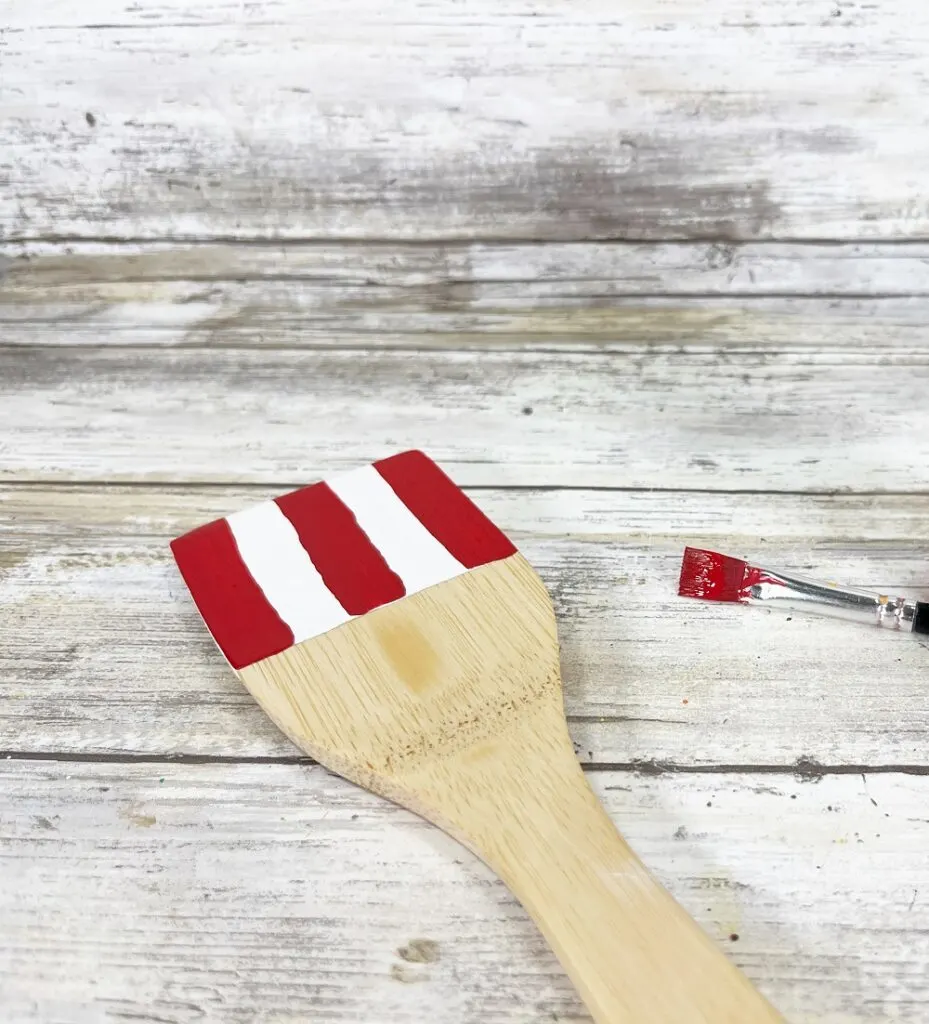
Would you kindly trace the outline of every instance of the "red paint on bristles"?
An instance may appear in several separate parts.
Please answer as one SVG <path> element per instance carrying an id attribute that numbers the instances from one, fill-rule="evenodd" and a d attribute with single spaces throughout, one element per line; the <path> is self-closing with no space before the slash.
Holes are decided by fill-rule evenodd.
<path id="1" fill-rule="evenodd" d="M 683 557 L 679 586 L 679 596 L 719 602 L 739 602 L 748 600 L 750 584 L 745 580 L 751 568 L 746 562 L 720 553 L 687 547 Z"/>
<path id="2" fill-rule="evenodd" d="M 712 551 L 687 547 L 684 554 L 679 585 L 679 596 L 719 602 L 748 602 L 752 597 L 752 591 L 755 586 L 765 584 L 784 586 L 784 582 L 769 571 L 752 565 L 742 560 Z"/>

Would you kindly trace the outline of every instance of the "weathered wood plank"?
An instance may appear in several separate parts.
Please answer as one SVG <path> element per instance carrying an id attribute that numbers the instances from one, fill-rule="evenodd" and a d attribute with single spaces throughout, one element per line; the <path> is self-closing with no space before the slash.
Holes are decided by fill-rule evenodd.
<path id="1" fill-rule="evenodd" d="M 929 707 L 925 698 L 928 651 L 915 639 L 833 622 L 679 600 L 675 589 L 683 546 L 692 541 L 862 585 L 897 587 L 929 599 L 925 539 L 929 534 L 929 505 L 924 496 L 780 496 L 691 493 L 490 490 L 472 494 L 537 566 L 556 600 L 570 727 L 584 763 L 665 762 L 684 767 L 729 764 L 792 766 L 797 762 L 926 766 Z M 0 646 L 0 750 L 287 757 L 297 754 L 242 689 L 214 648 L 174 568 L 166 542 L 188 528 L 275 493 L 273 489 L 94 487 L 62 488 L 15 487 L 0 489 L 0 604 L 4 609 L 4 641 Z"/>
<path id="2" fill-rule="evenodd" d="M 96 0 L 79 8 L 21 2 L 6 5 L 3 59 L 6 114 L 0 170 L 10 185 L 0 192 L 0 230 L 7 236 L 457 238 L 926 238 L 929 214 L 919 169 L 929 164 L 929 117 L 923 95 L 929 68 L 929 12 L 921 3 L 812 5 L 798 2 L 719 0 L 695 10 L 690 0 L 634 0 L 618 11 L 610 0 L 525 0 L 516 7 L 478 0 L 450 5 L 424 0 L 248 4 L 224 0 L 195 5 L 188 0 Z"/>
<path id="3" fill-rule="evenodd" d="M 283 245 L 42 245 L 22 247 L 25 258 L 12 258 L 0 283 L 0 342 L 6 345 L 116 345 L 310 347 L 341 345 L 379 347 L 521 347 L 621 349 L 643 345 L 813 348 L 828 349 L 913 347 L 924 344 L 929 275 L 929 245 L 627 244 L 475 245 L 349 244 Z"/>
<path id="4" fill-rule="evenodd" d="M 356 465 L 400 448 L 426 445 L 462 484 L 687 488 L 808 491 L 851 490 L 925 491 L 929 478 L 929 356 L 925 350 L 805 352 L 759 349 L 744 351 L 674 352 L 639 350 L 626 354 L 319 350 L 0 349 L 0 480 L 138 480 L 302 483 L 324 472 Z"/>
<path id="5" fill-rule="evenodd" d="M 417 1024 L 441 1008 L 443 1024 L 588 1021 L 561 970 L 524 914 L 490 873 L 462 848 L 413 816 L 315 769 L 292 765 L 105 765 L 3 761 L 0 768 L 5 804 L 0 850 L 4 883 L 0 888 L 0 991 L 6 1015 L 20 1024 L 78 1024 L 103 1018 L 193 1024 L 197 1021 Z M 593 785 L 635 848 L 690 912 L 796 1024 L 869 1024 L 880 1021 L 924 1022 L 929 1011 L 929 923 L 926 803 L 929 780 L 896 775 L 828 776 L 815 785 L 787 776 L 722 775 L 654 778 L 605 771 L 592 776 Z"/>
<path id="6" fill-rule="evenodd" d="M 857 243 L 697 242 L 637 242 L 507 243 L 449 242 L 429 244 L 331 242 L 263 244 L 207 243 L 196 244 L 75 242 L 38 242 L 0 245 L 5 261 L 5 307 L 19 299 L 28 307 L 31 295 L 85 296 L 80 288 L 126 283 L 169 284 L 238 283 L 253 280 L 376 290 L 383 288 L 409 289 L 435 285 L 522 286 L 530 295 L 593 298 L 630 295 L 827 296 L 929 296 L 929 244 L 922 242 Z"/>

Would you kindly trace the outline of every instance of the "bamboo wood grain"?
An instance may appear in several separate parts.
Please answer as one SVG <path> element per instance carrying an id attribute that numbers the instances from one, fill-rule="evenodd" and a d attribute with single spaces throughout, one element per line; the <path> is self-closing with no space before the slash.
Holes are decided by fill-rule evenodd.
<path id="1" fill-rule="evenodd" d="M 554 612 L 542 582 L 518 553 L 390 605 L 239 671 L 243 682 L 274 721 L 299 746 L 338 773 L 420 813 L 466 844 L 497 872 L 523 904 L 554 949 L 598 1024 L 626 1022 L 752 1024 L 782 1019 L 647 871 L 619 834 L 588 786 L 574 755 L 563 714 Z"/>

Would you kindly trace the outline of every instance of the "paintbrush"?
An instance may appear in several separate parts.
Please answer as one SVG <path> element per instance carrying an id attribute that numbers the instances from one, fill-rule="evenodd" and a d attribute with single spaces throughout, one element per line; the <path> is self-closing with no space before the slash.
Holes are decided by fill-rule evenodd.
<path id="1" fill-rule="evenodd" d="M 406 452 L 203 526 L 172 542 L 175 559 L 207 626 L 234 670 L 265 711 L 294 743 L 331 770 L 424 816 L 480 855 L 518 897 L 559 957 L 597 1024 L 759 1024 L 782 1019 L 639 861 L 596 799 L 577 761 L 564 717 L 553 605 L 541 580 L 504 534 L 421 452 Z"/>
<path id="2" fill-rule="evenodd" d="M 711 551 L 687 547 L 683 557 L 679 586 L 679 595 L 710 601 L 760 604 L 773 609 L 808 611 L 906 632 L 929 634 L 929 602 L 841 586 L 833 582 L 818 580 L 790 572 L 767 568 Z"/>

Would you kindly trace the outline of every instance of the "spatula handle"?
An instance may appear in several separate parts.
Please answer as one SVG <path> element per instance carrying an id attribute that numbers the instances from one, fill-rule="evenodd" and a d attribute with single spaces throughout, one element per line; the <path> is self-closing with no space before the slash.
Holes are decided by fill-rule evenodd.
<path id="1" fill-rule="evenodd" d="M 559 707 L 537 709 L 504 744 L 473 748 L 458 757 L 447 780 L 446 808 L 454 806 L 455 821 L 444 822 L 495 870 L 532 916 L 575 984 L 597 1024 L 772 1024 L 784 1020 L 645 868 L 620 835 L 588 785 L 576 760 Z"/>

